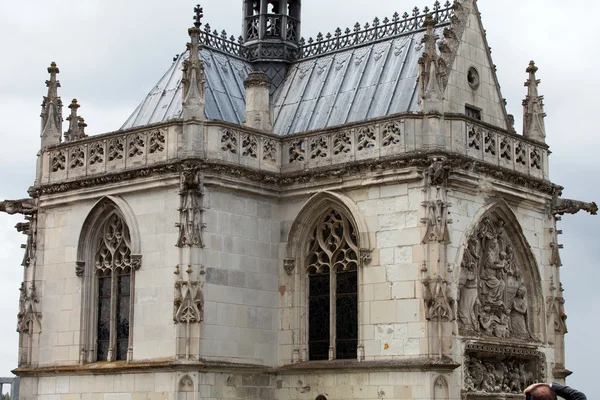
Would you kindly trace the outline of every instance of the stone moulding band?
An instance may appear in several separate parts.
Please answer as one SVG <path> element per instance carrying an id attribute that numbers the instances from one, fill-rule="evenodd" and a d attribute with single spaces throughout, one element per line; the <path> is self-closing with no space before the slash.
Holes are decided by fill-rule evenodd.
<path id="1" fill-rule="evenodd" d="M 99 375 L 127 372 L 145 371 L 149 369 L 170 371 L 175 370 L 204 371 L 220 370 L 235 371 L 252 371 L 252 373 L 281 374 L 296 374 L 300 371 L 362 370 L 371 371 L 375 370 L 398 371 L 431 371 L 450 372 L 460 367 L 460 364 L 447 357 L 440 359 L 420 358 L 401 360 L 363 361 L 353 360 L 309 361 L 275 368 L 261 365 L 232 363 L 227 362 L 211 361 L 192 362 L 188 361 L 140 361 L 105 363 L 95 363 L 69 366 L 63 365 L 18 368 L 13 371 L 17 376 L 46 376 L 67 375 L 75 373 Z"/>
<path id="2" fill-rule="evenodd" d="M 390 170 L 415 166 L 425 168 L 429 165 L 429 153 L 419 152 L 412 152 L 398 156 L 384 157 L 372 160 L 355 161 L 331 167 L 324 167 L 313 170 L 284 173 L 262 171 L 228 163 L 216 160 L 203 160 L 199 159 L 192 161 L 207 174 L 219 174 L 238 179 L 242 178 L 254 182 L 271 185 L 275 188 L 339 178 L 346 176 L 353 176 L 363 172 Z M 87 177 L 56 183 L 31 187 L 28 192 L 31 197 L 37 198 L 43 195 L 49 195 L 98 186 L 153 176 L 179 173 L 188 160 L 176 160 L 113 173 L 109 173 L 94 177 Z M 561 191 L 562 187 L 541 179 L 531 177 L 522 173 L 496 166 L 461 155 L 448 153 L 447 157 L 450 167 L 483 174 L 495 179 L 553 196 Z M 437 150 L 436 155 L 441 154 Z"/>

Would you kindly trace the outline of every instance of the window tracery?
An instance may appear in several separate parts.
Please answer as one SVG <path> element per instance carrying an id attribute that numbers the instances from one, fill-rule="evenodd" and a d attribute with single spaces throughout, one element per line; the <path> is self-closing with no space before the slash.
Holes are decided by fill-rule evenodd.
<path id="1" fill-rule="evenodd" d="M 95 331 L 96 339 L 96 355 L 97 361 L 106 361 L 127 360 L 129 347 L 131 304 L 130 298 L 132 281 L 132 265 L 131 246 L 128 228 L 124 221 L 114 210 L 100 228 L 94 255 L 94 269 L 97 292 L 96 299 L 96 327 Z"/>
<path id="2" fill-rule="evenodd" d="M 310 360 L 326 360 L 331 358 L 344 359 L 353 359 L 357 357 L 358 334 L 358 267 L 360 254 L 356 229 L 346 217 L 334 210 L 328 210 L 319 219 L 317 224 L 311 234 L 306 262 L 308 275 L 308 354 Z"/>

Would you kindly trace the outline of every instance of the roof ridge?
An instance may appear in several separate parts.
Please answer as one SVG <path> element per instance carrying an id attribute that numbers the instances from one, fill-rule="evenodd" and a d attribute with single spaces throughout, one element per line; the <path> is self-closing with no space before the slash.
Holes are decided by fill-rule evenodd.
<path id="1" fill-rule="evenodd" d="M 301 38 L 300 45 L 295 56 L 296 61 L 363 45 L 398 36 L 421 29 L 426 16 L 430 14 L 436 19 L 438 24 L 449 23 L 454 13 L 454 5 L 448 0 L 442 5 L 440 1 L 436 0 L 431 10 L 426 6 L 421 10 L 415 6 L 410 15 L 407 11 L 401 16 L 397 12 L 393 14 L 392 19 L 385 18 L 381 20 L 376 17 L 371 24 L 367 22 L 362 26 L 357 22 L 352 29 L 347 28 L 344 32 L 338 27 L 333 34 L 329 33 L 325 35 L 319 32 L 315 40 L 311 37 L 307 40 Z M 241 36 L 236 40 L 234 36 L 229 37 L 224 29 L 220 34 L 217 30 L 212 31 L 209 24 L 205 24 L 204 28 L 200 35 L 200 43 L 204 46 L 247 60 L 250 58 L 250 51 L 244 44 Z"/>
<path id="2" fill-rule="evenodd" d="M 324 36 L 320 31 L 314 40 L 311 36 L 307 41 L 302 37 L 300 41 L 300 53 L 297 59 L 303 59 L 365 44 L 379 41 L 383 39 L 395 37 L 405 33 L 413 32 L 423 28 L 423 23 L 427 15 L 431 14 L 438 24 L 450 22 L 453 14 L 453 4 L 448 0 L 442 6 L 439 0 L 435 0 L 432 10 L 425 6 L 422 11 L 415 6 L 410 15 L 406 11 L 401 17 L 398 12 L 394 13 L 391 20 L 386 17 L 382 21 L 375 17 L 372 24 L 366 22 L 363 27 L 357 22 L 352 29 L 346 28 L 344 32 L 338 27 L 333 34 L 328 33 Z"/>

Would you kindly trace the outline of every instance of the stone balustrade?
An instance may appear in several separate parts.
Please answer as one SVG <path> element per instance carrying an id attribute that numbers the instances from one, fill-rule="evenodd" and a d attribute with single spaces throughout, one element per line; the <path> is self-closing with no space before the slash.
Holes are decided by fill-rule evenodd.
<path id="1" fill-rule="evenodd" d="M 205 141 L 203 158 L 270 172 L 292 172 L 369 160 L 399 156 L 416 152 L 435 151 L 458 154 L 532 177 L 548 181 L 548 146 L 527 139 L 522 136 L 459 116 L 447 116 L 443 122 L 442 129 L 443 135 L 437 137 L 431 145 L 431 135 L 423 134 L 423 116 L 416 114 L 404 114 L 336 128 L 281 137 L 236 125 L 213 121 L 204 122 Z M 53 184 L 63 181 L 139 168 L 177 160 L 182 122 L 180 120 L 139 130 L 119 131 L 47 148 L 43 154 L 44 166 L 41 184 Z"/>

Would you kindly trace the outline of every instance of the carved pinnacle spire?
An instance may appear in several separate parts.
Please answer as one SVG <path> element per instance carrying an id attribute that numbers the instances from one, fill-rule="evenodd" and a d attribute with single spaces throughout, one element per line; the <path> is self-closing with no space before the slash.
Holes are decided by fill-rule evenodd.
<path id="1" fill-rule="evenodd" d="M 80 106 L 77 101 L 77 99 L 73 99 L 71 103 L 68 107 L 71 111 L 70 115 L 66 119 L 69 123 L 69 127 L 67 132 L 65 134 L 65 141 L 69 142 L 74 141 L 80 139 L 79 118 L 77 114 L 78 110 Z"/>
<path id="2" fill-rule="evenodd" d="M 528 93 L 523 102 L 524 113 L 523 118 L 524 126 L 523 131 L 523 135 L 537 141 L 544 142 L 546 136 L 544 119 L 546 115 L 544 111 L 543 96 L 540 96 L 538 92 L 538 87 L 540 83 L 540 80 L 536 79 L 536 72 L 539 70 L 534 61 L 531 61 L 526 71 L 529 75 L 529 79 L 525 83 L 525 85 L 528 89 Z"/>
<path id="3" fill-rule="evenodd" d="M 62 102 L 58 94 L 58 89 L 61 85 L 57 79 L 57 75 L 60 71 L 55 62 L 52 62 L 50 66 L 47 70 L 50 75 L 50 79 L 45 82 L 48 89 L 47 96 L 44 96 L 41 114 L 41 129 L 42 147 L 44 147 L 60 143 L 61 139 L 62 123 Z"/>
<path id="4" fill-rule="evenodd" d="M 200 43 L 200 36 L 201 32 L 200 27 L 201 23 L 200 21 L 203 16 L 202 9 L 199 5 L 194 8 L 196 14 L 194 26 L 188 30 L 191 39 L 187 46 L 189 53 L 189 59 L 184 62 L 183 67 L 183 77 L 182 81 L 183 87 L 183 116 L 184 120 L 190 119 L 205 120 L 204 112 L 205 104 L 205 79 L 203 62 L 199 59 Z"/>
<path id="5" fill-rule="evenodd" d="M 82 117 L 78 117 L 78 122 L 79 132 L 79 139 L 82 139 L 87 137 L 89 136 L 85 133 L 85 129 L 88 125 L 85 122 L 84 118 Z"/>
<path id="6" fill-rule="evenodd" d="M 443 93 L 442 84 L 442 78 L 443 72 L 440 63 L 440 58 L 437 53 L 437 47 L 436 43 L 439 38 L 435 33 L 434 29 L 437 23 L 431 14 L 426 14 L 423 25 L 426 29 L 422 42 L 424 46 L 423 54 L 419 60 L 420 67 L 419 88 L 419 100 L 420 110 L 425 113 L 436 112 L 442 112 Z"/>

